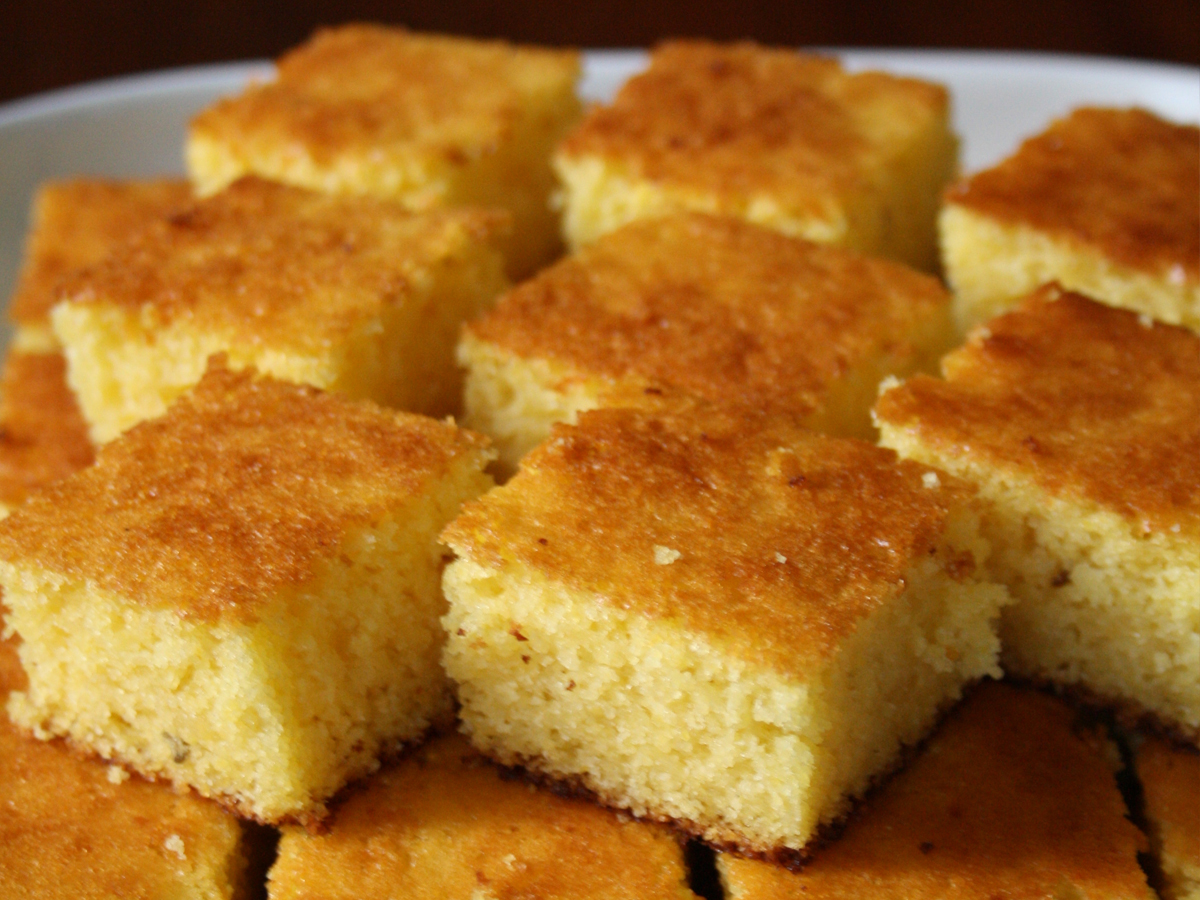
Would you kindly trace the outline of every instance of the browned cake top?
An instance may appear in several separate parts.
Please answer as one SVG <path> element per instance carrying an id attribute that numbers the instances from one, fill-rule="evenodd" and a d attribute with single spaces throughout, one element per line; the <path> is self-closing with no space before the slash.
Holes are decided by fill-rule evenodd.
<path id="1" fill-rule="evenodd" d="M 880 419 L 918 434 L 921 442 L 957 456 L 969 456 L 1030 479 L 1050 494 L 1085 499 L 1118 513 L 1143 532 L 1200 532 L 1200 347 L 1200 337 L 1180 327 L 1160 324 L 1050 286 L 1033 293 L 1017 309 L 976 330 L 966 345 L 943 359 L 946 381 L 919 376 L 882 395 L 875 409 Z"/>
<path id="2" fill-rule="evenodd" d="M 951 896 L 965 900 L 1039 900 L 1050 897 L 1153 897 L 1135 857 L 1144 840 L 1125 814 L 1125 806 L 1099 740 L 1073 726 L 1073 710 L 1053 698 L 989 681 L 960 706 L 911 765 L 866 802 L 839 839 L 820 849 L 798 874 L 757 861 L 726 860 L 740 900 L 782 900 L 786 898 L 892 898 L 896 900 L 932 900 Z"/>
<path id="3" fill-rule="evenodd" d="M 411 414 L 388 411 L 309 388 L 212 367 L 194 391 L 177 402 L 164 417 L 142 423 L 99 451 L 95 465 L 47 488 L 0 524 L 0 558 L 90 581 L 137 603 L 175 609 L 182 615 L 210 621 L 224 615 L 251 622 L 275 590 L 308 580 L 319 560 L 329 558 L 349 529 L 370 526 L 433 484 L 466 453 L 481 454 L 484 439 L 446 423 Z"/>
<path id="4" fill-rule="evenodd" d="M 98 262 L 115 246 L 127 239 L 150 223 L 191 202 L 191 190 L 186 182 L 173 180 L 134 182 L 78 179 L 44 184 L 36 196 L 23 269 L 10 306 L 10 316 L 19 323 L 38 324 L 47 322 L 49 310 L 57 298 L 56 287 L 64 275 L 77 268 Z"/>
<path id="5" fill-rule="evenodd" d="M 105 303 L 135 311 L 149 306 L 161 322 L 184 320 L 199 330 L 216 330 L 256 344 L 317 352 L 389 306 L 403 304 L 443 265 L 466 253 L 474 243 L 491 240 L 504 221 L 494 213 L 460 210 L 411 214 L 395 204 L 370 198 L 334 197 L 247 176 L 225 190 L 155 224 L 96 265 L 69 277 L 62 295 L 74 303 Z"/>
<path id="6" fill-rule="evenodd" d="M 370 900 L 402 896 L 416 900 L 474 896 L 480 889 L 492 898 L 564 900 L 616 897 L 695 899 L 686 886 L 681 850 L 672 835 L 662 827 L 629 820 L 581 800 L 561 797 L 503 777 L 457 735 L 436 740 L 402 762 L 377 774 L 333 813 L 319 837 L 296 828 L 287 829 L 271 878 L 271 896 L 284 900 Z"/>
<path id="7" fill-rule="evenodd" d="M 636 177 L 743 198 L 762 193 L 776 197 L 789 212 L 821 215 L 852 191 L 867 189 L 871 174 L 917 134 L 946 115 L 948 95 L 941 86 L 879 73 L 848 74 L 835 60 L 747 43 L 722 44 L 699 41 L 673 41 L 654 49 L 648 70 L 626 82 L 611 105 L 595 108 L 561 146 L 566 157 L 596 156 L 617 161 Z"/>
<path id="8" fill-rule="evenodd" d="M 65 361 L 61 353 L 31 353 L 10 351 L 5 361 L 0 390 L 0 502 L 10 505 L 18 504 L 31 492 L 90 464 L 95 456 L 86 425 L 65 379 Z"/>
<path id="9" fill-rule="evenodd" d="M 946 475 L 932 488 L 923 484 L 924 467 L 896 460 L 894 454 L 863 442 L 822 437 L 783 420 L 729 409 L 682 409 L 657 415 L 630 409 L 603 409 L 583 414 L 577 427 L 557 426 L 552 438 L 525 458 L 515 478 L 469 506 L 442 536 L 461 555 L 500 569 L 513 559 L 576 591 L 595 592 L 603 602 L 656 618 L 673 620 L 740 655 L 806 678 L 862 620 L 902 588 L 903 575 L 915 559 L 937 551 L 948 512 L 968 499 L 968 489 Z M 973 569 L 973 560 L 961 557 L 952 567 L 960 576 Z"/>
<path id="10" fill-rule="evenodd" d="M 342 156 L 435 154 L 460 165 L 495 151 L 527 111 L 528 103 L 570 92 L 580 69 L 577 52 L 513 46 L 506 43 L 410 33 L 400 28 L 371 25 L 350 25 L 320 30 L 307 42 L 279 59 L 277 79 L 215 104 L 193 120 L 192 131 L 285 153 L 296 144 L 322 166 Z"/>
<path id="11" fill-rule="evenodd" d="M 1200 279 L 1200 128 L 1170 123 L 1140 109 L 1125 110 L 1085 108 L 1053 123 L 1045 132 L 1026 141 L 1015 154 L 993 168 L 974 175 L 949 189 L 946 200 L 1011 224 L 1026 225 L 1093 248 L 1124 265 L 1160 274 L 1178 267 L 1178 275 L 1194 282 Z"/>
<path id="12" fill-rule="evenodd" d="M 911 355 L 909 340 L 915 326 L 946 307 L 950 298 L 937 281 L 903 266 L 792 238 L 737 220 L 694 214 L 633 223 L 606 235 L 510 292 L 488 315 L 469 326 L 474 335 L 523 357 L 549 358 L 585 374 L 614 378 L 633 377 L 682 390 L 711 401 L 738 401 L 768 409 L 803 414 L 820 407 L 829 385 L 877 354 Z"/>
<path id="13" fill-rule="evenodd" d="M 1200 869 L 1200 753 L 1196 749 L 1172 745 L 1158 737 L 1149 737 L 1137 752 L 1137 772 L 1142 784 L 1147 819 L 1164 855 Z"/>

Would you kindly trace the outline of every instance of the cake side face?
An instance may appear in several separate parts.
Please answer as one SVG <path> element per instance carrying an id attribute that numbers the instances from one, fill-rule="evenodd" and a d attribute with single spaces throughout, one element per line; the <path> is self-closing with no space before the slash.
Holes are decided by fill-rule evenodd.
<path id="1" fill-rule="evenodd" d="M 934 279 L 894 263 L 788 237 L 736 219 L 686 213 L 622 226 L 512 290 L 488 313 L 467 325 L 459 356 L 468 364 L 467 420 L 487 433 L 499 432 L 523 452 L 549 435 L 549 423 L 600 403 L 600 395 L 662 387 L 716 403 L 731 403 L 787 414 L 848 436 L 871 436 L 869 410 L 880 378 L 928 366 L 952 342 L 948 295 Z"/>
<path id="2" fill-rule="evenodd" d="M 1083 108 L 1052 124 L 1045 132 L 1028 140 L 1008 159 L 953 186 L 947 193 L 941 226 L 946 274 L 957 295 L 960 317 L 966 325 L 984 320 L 1043 283 L 1053 280 L 1107 302 L 1196 329 L 1200 326 L 1200 141 L 1198 128 L 1168 122 L 1142 110 Z"/>
<path id="3" fill-rule="evenodd" d="M 973 579 L 974 560 L 986 554 L 965 492 L 928 470 L 894 468 L 891 456 L 865 444 L 820 438 L 790 423 L 723 411 L 676 418 L 625 409 L 604 409 L 586 413 L 527 457 L 515 478 L 463 512 L 443 536 L 460 557 L 447 567 L 444 585 L 450 605 L 444 665 L 457 684 L 462 720 L 474 743 L 499 759 L 583 784 L 609 804 L 680 823 L 708 839 L 767 854 L 801 850 L 820 826 L 843 816 L 853 797 L 894 764 L 901 747 L 920 739 L 943 704 L 952 702 L 965 682 L 997 672 L 994 624 L 1006 593 Z"/>
<path id="4" fill-rule="evenodd" d="M 1200 722 L 1200 491 L 1194 468 L 1200 451 L 1200 342 L 1182 328 L 1138 322 L 1137 316 L 1074 296 L 1042 292 L 1017 311 L 997 318 L 945 361 L 947 381 L 918 377 L 883 394 L 877 407 L 883 442 L 904 456 L 940 466 L 975 483 L 991 506 L 984 529 L 994 548 L 989 564 L 994 577 L 1006 583 L 1020 602 L 1005 612 L 1002 625 L 1005 670 L 1082 689 L 1127 707 L 1132 714 L 1149 713 L 1193 740 Z"/>
<path id="5" fill-rule="evenodd" d="M 315 835 L 296 827 L 285 828 L 278 858 L 270 873 L 270 894 L 280 900 L 393 898 L 398 890 L 410 898 L 534 896 L 570 900 L 621 895 L 695 900 L 688 887 L 681 849 L 672 833 L 653 825 L 624 819 L 584 801 L 562 797 L 503 776 L 459 736 L 434 739 L 396 765 L 382 770 L 333 812 L 323 833 Z"/>
<path id="6" fill-rule="evenodd" d="M 1004 891 L 1014 896 L 1082 896 L 1104 898 L 1154 897 L 1136 860 L 1144 839 L 1126 816 L 1124 804 L 1104 754 L 1105 739 L 1076 729 L 1072 710 L 1063 703 L 1032 692 L 992 683 L 983 685 L 957 708 L 927 743 L 913 763 L 870 798 L 838 839 L 824 846 L 804 868 L 795 873 L 764 862 L 721 854 L 717 863 L 727 895 L 736 900 L 876 897 L 895 900 L 929 900 L 946 896 L 947 886 L 953 884 L 953 896 L 970 900 L 987 900 Z"/>
<path id="7" fill-rule="evenodd" d="M 595 108 L 561 145 L 554 164 L 565 187 L 564 231 L 570 246 L 577 247 L 630 220 L 685 209 L 736 215 L 789 234 L 875 252 L 927 269 L 935 263 L 933 228 L 938 193 L 954 172 L 958 144 L 948 128 L 948 100 L 944 87 L 878 73 L 849 74 L 834 60 L 742 43 L 725 45 L 696 41 L 675 41 L 656 47 L 647 70 L 626 82 L 611 105 Z"/>
<path id="8" fill-rule="evenodd" d="M 49 323 L 49 311 L 57 299 L 57 285 L 72 270 L 99 262 L 111 249 L 157 219 L 187 205 L 192 199 L 191 187 L 184 181 L 168 180 L 123 182 L 95 179 L 78 179 L 43 183 L 35 196 L 24 260 L 8 313 L 17 326 L 13 346 L 32 352 L 49 352 L 59 348 Z"/>
<path id="9" fill-rule="evenodd" d="M 336 198 L 249 178 L 148 229 L 103 262 L 69 280 L 51 318 L 69 360 L 69 378 L 96 441 L 107 441 L 137 421 L 158 415 L 203 373 L 209 355 L 224 351 L 235 368 L 251 365 L 276 376 L 435 415 L 453 410 L 461 387 L 453 362 L 453 345 L 461 319 L 478 314 L 507 285 L 494 241 L 502 222 L 492 214 L 462 210 L 413 215 L 390 203 L 364 198 Z"/>
<path id="10" fill-rule="evenodd" d="M 509 210 L 517 225 L 505 244 L 514 278 L 528 274 L 558 253 L 557 218 L 548 205 L 554 179 L 548 162 L 553 148 L 579 116 L 580 104 L 574 92 L 580 69 L 578 53 L 459 38 L 413 34 L 399 28 L 364 25 L 319 30 L 310 41 L 279 59 L 276 78 L 217 103 L 199 114 L 190 124 L 186 152 L 189 173 L 202 194 L 210 194 L 249 173 L 325 192 L 374 195 L 389 198 L 417 211 L 448 205 L 493 205 Z"/>
<path id="11" fill-rule="evenodd" d="M 307 389 L 216 369 L 165 417 L 138 427 L 100 452 L 96 465 L 45 490 L 6 522 L 0 574 L 30 685 L 8 702 L 11 718 L 41 735 L 64 734 L 102 756 L 116 758 L 147 774 L 187 784 L 259 820 L 320 819 L 328 796 L 451 712 L 451 694 L 439 665 L 442 557 L 436 535 L 466 501 L 488 487 L 483 440 L 441 422 L 381 410 Z"/>
<path id="12" fill-rule="evenodd" d="M 1172 745 L 1158 737 L 1149 737 L 1136 751 L 1136 770 L 1143 790 L 1145 816 L 1149 826 L 1152 849 L 1164 882 L 1159 887 L 1162 894 L 1170 900 L 1194 900 L 1200 896 L 1200 757 L 1195 750 Z"/>

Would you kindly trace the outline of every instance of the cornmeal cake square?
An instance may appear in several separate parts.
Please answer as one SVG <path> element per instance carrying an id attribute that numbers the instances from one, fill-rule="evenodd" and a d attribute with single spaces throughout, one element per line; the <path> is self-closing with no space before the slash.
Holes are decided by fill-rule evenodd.
<path id="1" fill-rule="evenodd" d="M 52 900 L 108 900 L 113 897 L 165 900 L 237 900 L 247 897 L 247 844 L 240 821 L 215 803 L 125 774 L 120 768 L 81 758 L 59 742 L 47 743 L 30 739 L 0 715 L 0 897 Z M 24 690 L 25 682 L 13 640 L 0 641 L 0 703 L 11 690 Z"/>
<path id="2" fill-rule="evenodd" d="M 936 360 L 957 341 L 948 294 L 937 280 L 895 263 L 791 237 L 737 219 L 685 212 L 622 226 L 515 288 L 482 318 L 467 324 L 459 349 L 459 362 L 466 366 L 465 422 L 495 438 L 503 462 L 511 469 L 523 454 L 548 436 L 553 421 L 573 421 L 580 410 L 651 397 L 655 391 L 680 391 L 709 401 L 738 403 L 795 416 L 809 427 L 846 436 L 876 437 L 869 417 L 879 381 L 887 375 L 936 370 Z"/>
<path id="3" fill-rule="evenodd" d="M 330 795 L 451 712 L 450 689 L 440 668 L 443 552 L 436 535 L 464 501 L 487 488 L 485 439 L 441 422 L 218 366 L 163 417 L 142 424 L 99 451 L 96 464 L 41 491 L 0 524 L 0 580 L 30 686 L 7 703 L 12 721 L 42 737 L 59 734 L 151 777 L 188 785 L 260 821 L 318 820 Z"/>
<path id="4" fill-rule="evenodd" d="M 695 406 L 657 414 L 631 409 L 590 410 L 527 456 L 515 478 L 466 508 L 442 536 L 459 557 L 446 568 L 445 667 L 457 684 L 463 727 L 486 754 L 585 787 L 608 804 L 654 818 L 671 819 L 710 840 L 765 854 L 795 854 L 896 763 L 904 747 L 920 740 L 966 682 L 998 672 L 995 621 L 1007 594 L 974 574 L 985 553 L 967 487 L 864 442 L 820 436 L 781 417 Z"/>
<path id="5" fill-rule="evenodd" d="M 1196 750 L 1173 745 L 1158 737 L 1148 737 L 1136 750 L 1136 770 L 1142 788 L 1144 804 L 1143 812 L 1149 828 L 1152 848 L 1161 882 L 1158 889 L 1166 900 L 1200 900 L 1200 755 Z"/>
<path id="6" fill-rule="evenodd" d="M 595 107 L 559 147 L 553 162 L 563 184 L 565 238 L 575 248 L 626 222 L 684 209 L 735 215 L 786 233 L 891 257 L 929 271 L 937 265 L 935 222 L 941 191 L 956 172 L 958 143 L 949 126 L 949 94 L 941 85 L 875 72 L 849 73 L 834 59 L 752 44 L 673 40 L 654 49 L 648 69 L 625 83 L 611 105 Z"/>
<path id="7" fill-rule="evenodd" d="M 116 246 L 152 222 L 192 202 L 191 185 L 181 180 L 120 181 L 88 178 L 44 182 L 35 195 L 23 264 L 8 313 L 16 327 L 13 337 L 13 347 L 32 352 L 49 352 L 59 348 L 50 325 L 49 312 L 57 298 L 58 283 L 73 270 L 99 262 Z"/>
<path id="8" fill-rule="evenodd" d="M 65 360 L 60 352 L 35 353 L 9 348 L 0 379 L 0 511 L 19 504 L 30 493 L 92 463 L 94 450 L 73 394 L 67 386 Z"/>
<path id="9" fill-rule="evenodd" d="M 1130 714 L 1148 713 L 1195 741 L 1200 735 L 1200 336 L 1050 286 L 1027 297 L 1019 307 L 975 331 L 965 346 L 943 359 L 945 381 L 920 375 L 883 393 L 876 408 L 883 442 L 906 457 L 943 468 L 976 484 L 992 508 L 983 525 L 993 548 L 991 576 L 1007 584 L 1018 602 L 1005 611 L 1001 628 L 1006 671 L 1118 703 Z"/>
<path id="10" fill-rule="evenodd" d="M 472 750 L 461 736 L 453 735 L 431 741 L 399 764 L 383 770 L 332 812 L 324 830 L 316 835 L 294 825 L 284 829 L 277 860 L 268 875 L 271 900 L 445 900 L 528 897 L 543 900 L 578 900 L 622 897 L 698 900 L 688 887 L 682 849 L 675 836 L 661 826 L 629 819 L 587 802 L 538 789 L 502 773 Z"/>
<path id="11" fill-rule="evenodd" d="M 557 214 L 549 207 L 554 178 L 550 165 L 552 150 L 579 117 L 581 106 L 574 90 L 581 66 L 577 52 L 409 32 L 401 28 L 358 24 L 317 31 L 310 41 L 281 57 L 275 78 L 213 105 L 192 120 L 185 149 L 189 173 L 202 193 L 213 193 L 247 172 L 323 191 L 381 195 L 417 211 L 449 205 L 497 206 L 511 212 L 515 226 L 505 245 L 513 277 L 529 274 L 561 252 Z"/>
<path id="12" fill-rule="evenodd" d="M 95 266 L 69 279 L 51 317 L 69 363 L 69 381 L 96 443 L 107 441 L 140 420 L 161 414 L 176 397 L 199 380 L 210 354 L 225 353 L 232 368 L 252 367 L 282 379 L 309 384 L 411 411 L 443 416 L 456 410 L 463 390 L 453 354 L 461 323 L 486 308 L 507 285 L 494 237 L 500 224 L 492 214 L 468 210 L 412 213 L 393 203 L 370 198 L 336 197 L 249 177 L 146 230 Z"/>
<path id="13" fill-rule="evenodd" d="M 945 274 L 956 295 L 956 311 L 964 329 L 992 317 L 1041 284 L 1053 281 L 1107 303 L 1200 331 L 1200 128 L 1169 122 L 1141 109 L 1082 108 L 1055 122 L 999 164 L 954 184 L 947 192 L 939 226 Z"/>
<path id="14" fill-rule="evenodd" d="M 1155 897 L 1136 859 L 1145 839 L 1126 816 L 1126 808 L 1106 756 L 1118 753 L 1105 737 L 1078 729 L 1073 710 L 1051 697 L 993 682 L 984 684 L 952 714 L 909 767 L 869 799 L 838 839 L 819 849 L 809 865 L 794 873 L 762 861 L 719 855 L 718 863 L 728 900 L 833 900 L 943 898 L 986 900 L 1010 897 L 1118 900 Z"/>

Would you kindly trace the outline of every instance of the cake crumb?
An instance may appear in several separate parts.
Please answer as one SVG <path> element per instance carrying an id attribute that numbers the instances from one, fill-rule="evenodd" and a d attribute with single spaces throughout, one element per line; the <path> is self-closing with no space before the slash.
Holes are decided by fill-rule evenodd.
<path id="1" fill-rule="evenodd" d="M 924 473 L 922 476 L 922 483 L 925 488 L 935 489 L 941 486 L 940 478 L 936 472 L 929 471 Z"/>
<path id="2" fill-rule="evenodd" d="M 186 860 L 185 846 L 183 840 L 178 834 L 173 833 L 166 838 L 164 844 L 165 848 L 176 856 L 181 860 Z"/>
<path id="3" fill-rule="evenodd" d="M 1145 313 L 1138 314 L 1138 322 L 1140 326 L 1146 329 L 1149 329 L 1153 327 L 1153 320 L 1151 316 Z"/>
<path id="4" fill-rule="evenodd" d="M 775 552 L 775 558 L 776 562 L 780 564 L 786 564 L 787 560 L 787 557 L 781 553 Z"/>
<path id="5" fill-rule="evenodd" d="M 129 773 L 122 767 L 114 764 L 107 767 L 106 777 L 111 784 L 122 784 L 130 778 Z"/>
<path id="6" fill-rule="evenodd" d="M 680 559 L 682 554 L 678 551 L 668 547 L 660 545 L 654 545 L 653 551 L 655 563 L 659 565 L 669 565 Z"/>

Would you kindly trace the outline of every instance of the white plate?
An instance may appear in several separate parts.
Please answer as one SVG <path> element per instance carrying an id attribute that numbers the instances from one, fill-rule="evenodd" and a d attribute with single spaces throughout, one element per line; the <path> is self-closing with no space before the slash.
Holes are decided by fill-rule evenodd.
<path id="1" fill-rule="evenodd" d="M 37 184 L 46 179 L 80 174 L 126 177 L 182 173 L 182 136 L 189 116 L 219 96 L 236 92 L 251 78 L 268 76 L 269 64 L 258 62 L 174 70 L 106 81 L 58 91 L 0 106 L 0 298 L 8 298 L 19 263 L 30 199 Z M 1200 70 L 1181 66 L 1097 58 L 1005 53 L 852 50 L 831 50 L 853 69 L 875 68 L 944 82 L 952 91 L 956 127 L 964 141 L 963 168 L 972 172 L 1008 154 L 1022 138 L 1043 129 L 1049 120 L 1083 104 L 1140 105 L 1176 121 L 1200 122 Z M 641 51 L 589 51 L 582 88 L 585 97 L 600 99 L 610 96 L 622 80 L 646 62 Z M 0 346 L 7 342 L 7 327 L 0 322 Z"/>

